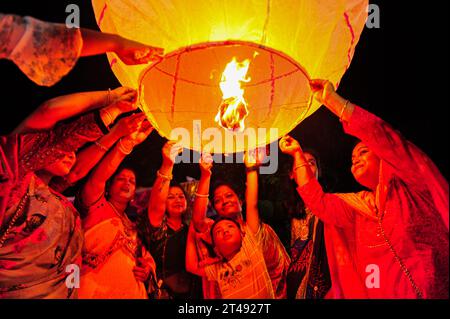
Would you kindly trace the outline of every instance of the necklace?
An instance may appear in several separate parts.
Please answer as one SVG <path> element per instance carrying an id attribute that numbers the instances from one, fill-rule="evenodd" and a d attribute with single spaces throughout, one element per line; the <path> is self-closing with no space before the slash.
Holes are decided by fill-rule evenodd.
<path id="1" fill-rule="evenodd" d="M 299 238 L 303 241 L 307 240 L 309 236 L 309 228 L 310 220 L 312 216 L 312 213 L 308 210 L 310 209 L 305 209 L 306 216 L 304 217 L 306 218 L 300 219 L 298 220 L 299 226 Z"/>
<path id="2" fill-rule="evenodd" d="M 129 219 L 124 212 L 122 213 L 120 213 L 114 205 L 109 200 L 108 202 L 113 210 L 116 214 L 121 220 L 124 227 L 124 231 L 125 233 L 128 237 L 132 237 L 135 231 L 135 226 Z"/>

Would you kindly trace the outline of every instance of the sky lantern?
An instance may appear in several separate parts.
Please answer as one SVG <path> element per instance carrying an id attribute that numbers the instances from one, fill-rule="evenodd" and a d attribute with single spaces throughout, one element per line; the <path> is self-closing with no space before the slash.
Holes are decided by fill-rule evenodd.
<path id="1" fill-rule="evenodd" d="M 311 96 L 309 80 L 315 78 L 328 79 L 337 86 L 343 75 L 349 67 L 359 38 L 366 21 L 368 0 L 154 0 L 91 0 L 99 27 L 104 32 L 115 33 L 134 40 L 165 48 L 165 58 L 161 61 L 147 65 L 129 66 L 124 64 L 113 54 L 108 54 L 109 62 L 114 73 L 122 85 L 138 89 L 140 106 L 154 126 L 163 137 L 174 139 L 183 132 L 189 138 L 179 139 L 184 147 L 199 151 L 207 147 L 214 153 L 232 153 L 273 142 L 293 129 L 320 106 Z"/>

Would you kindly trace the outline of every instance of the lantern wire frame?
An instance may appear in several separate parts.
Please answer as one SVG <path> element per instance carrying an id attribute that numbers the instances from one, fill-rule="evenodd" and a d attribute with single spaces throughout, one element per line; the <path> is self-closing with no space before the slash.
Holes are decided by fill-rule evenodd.
<path id="1" fill-rule="evenodd" d="M 177 90 L 182 82 L 192 86 L 203 87 L 208 90 L 219 88 L 218 76 L 214 81 L 207 79 L 202 81 L 180 76 L 181 57 L 187 54 L 191 54 L 197 51 L 208 50 L 219 48 L 231 50 L 238 48 L 254 49 L 259 55 L 262 51 L 270 57 L 270 75 L 256 82 L 252 80 L 242 85 L 243 90 L 265 84 L 270 84 L 270 94 L 269 101 L 266 106 L 258 107 L 249 107 L 250 114 L 266 110 L 269 114 L 273 112 L 275 96 L 275 85 L 278 80 L 298 74 L 305 79 L 303 86 L 296 89 L 307 91 L 305 100 L 294 104 L 302 105 L 302 110 L 295 119 L 290 118 L 291 125 L 284 127 L 280 133 L 275 136 L 269 135 L 262 140 L 259 136 L 255 144 L 235 144 L 231 147 L 227 146 L 219 153 L 234 153 L 257 147 L 261 147 L 273 142 L 296 127 L 307 115 L 311 108 L 313 97 L 309 88 L 310 77 L 306 69 L 295 60 L 283 52 L 266 46 L 248 41 L 228 40 L 195 44 L 178 49 L 165 55 L 164 59 L 147 67 L 142 72 L 139 78 L 139 100 L 141 108 L 160 135 L 168 139 L 174 138 L 169 130 L 160 127 L 160 120 L 154 118 L 161 114 L 169 115 L 173 118 L 177 110 L 176 104 L 177 96 Z M 150 85 L 160 82 L 157 78 L 163 76 L 170 78 L 170 97 L 165 99 L 170 101 L 166 111 L 161 111 L 152 106 L 152 102 L 145 93 L 146 83 Z M 290 65 L 291 69 L 280 74 L 275 74 L 275 57 Z M 221 100 L 217 98 L 215 103 L 211 103 L 211 107 L 203 113 L 209 114 L 208 118 L 213 119 Z M 222 128 L 217 124 L 212 125 L 224 134 L 231 134 L 235 136 L 241 134 L 245 135 L 246 131 L 242 133 L 232 132 Z M 205 143 L 202 139 L 201 148 L 197 145 L 182 143 L 184 147 L 197 151 L 201 151 Z M 164 65 L 164 61 L 175 60 L 170 71 Z M 280 109 L 286 105 L 276 105 Z M 256 129 L 261 128 L 254 125 L 251 126 Z M 222 60 L 221 64 L 228 61 Z M 166 85 L 167 95 L 169 90 Z M 252 105 L 251 99 L 248 103 Z"/>

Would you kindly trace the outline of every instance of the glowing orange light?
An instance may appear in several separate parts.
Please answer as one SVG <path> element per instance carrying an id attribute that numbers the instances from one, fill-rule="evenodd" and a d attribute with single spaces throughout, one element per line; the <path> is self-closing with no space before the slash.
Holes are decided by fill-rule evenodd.
<path id="1" fill-rule="evenodd" d="M 242 82 L 246 83 L 250 81 L 246 76 L 249 66 L 251 60 L 247 59 L 242 62 L 237 62 L 235 57 L 228 63 L 222 75 L 220 86 L 223 95 L 221 104 L 218 112 L 214 120 L 222 127 L 234 131 L 242 132 L 245 128 L 244 120 L 248 116 L 249 112 L 247 106 L 244 96 L 244 90 L 241 86 Z"/>

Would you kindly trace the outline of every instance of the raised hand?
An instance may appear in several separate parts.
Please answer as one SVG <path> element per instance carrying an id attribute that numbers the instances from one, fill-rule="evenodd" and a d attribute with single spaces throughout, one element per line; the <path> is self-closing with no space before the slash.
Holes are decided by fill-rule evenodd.
<path id="1" fill-rule="evenodd" d="M 310 81 L 310 86 L 314 96 L 319 102 L 323 104 L 327 104 L 330 96 L 336 93 L 333 84 L 327 80 L 315 79 Z"/>
<path id="2" fill-rule="evenodd" d="M 244 163 L 247 168 L 253 167 L 256 166 L 261 166 L 266 156 L 265 147 L 261 147 L 246 151 L 244 154 Z"/>
<path id="3" fill-rule="evenodd" d="M 137 98 L 137 92 L 135 89 L 127 87 L 118 87 L 110 92 L 111 96 L 110 97 L 110 102 L 112 103 L 120 101 L 128 102 L 132 103 L 136 102 Z"/>
<path id="4" fill-rule="evenodd" d="M 199 163 L 201 174 L 205 176 L 211 176 L 212 172 L 213 163 L 213 159 L 211 154 L 207 152 L 203 152 L 201 155 L 200 161 Z"/>
<path id="5" fill-rule="evenodd" d="M 173 165 L 175 161 L 176 156 L 182 153 L 183 149 L 181 145 L 174 141 L 168 141 L 163 147 L 162 149 L 163 163 L 171 165 Z"/>
<path id="6" fill-rule="evenodd" d="M 301 146 L 300 146 L 299 142 L 290 136 L 286 135 L 280 139 L 279 144 L 280 150 L 284 153 L 293 156 L 298 152 L 302 152 Z"/>
<path id="7" fill-rule="evenodd" d="M 150 134 L 153 130 L 153 127 L 147 119 L 144 119 L 140 127 L 137 131 L 132 134 L 132 137 L 134 140 L 135 145 L 137 145 L 143 142 Z"/>
<path id="8" fill-rule="evenodd" d="M 121 37 L 116 41 L 117 48 L 114 51 L 124 63 L 128 65 L 145 64 L 151 62 L 160 61 L 164 52 L 165 51 L 161 48 L 147 45 Z"/>
<path id="9" fill-rule="evenodd" d="M 122 137 L 130 135 L 135 132 L 137 132 L 140 128 L 145 118 L 145 114 L 141 113 L 137 113 L 139 114 L 133 114 L 123 118 L 119 120 L 117 124 L 112 128 L 112 130 L 118 137 Z"/>

